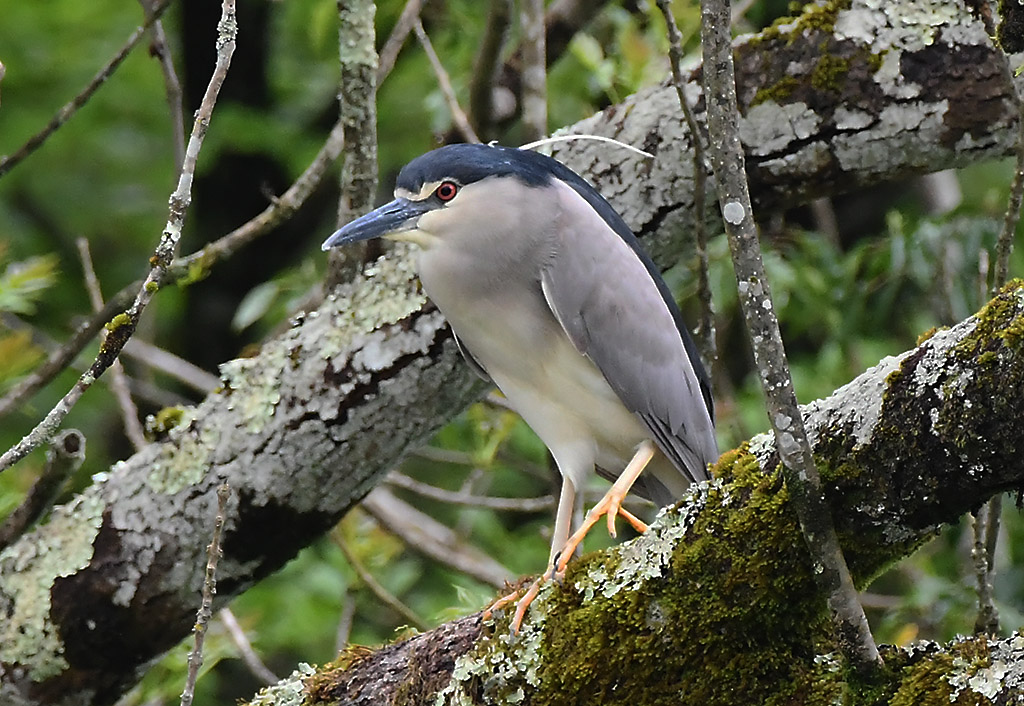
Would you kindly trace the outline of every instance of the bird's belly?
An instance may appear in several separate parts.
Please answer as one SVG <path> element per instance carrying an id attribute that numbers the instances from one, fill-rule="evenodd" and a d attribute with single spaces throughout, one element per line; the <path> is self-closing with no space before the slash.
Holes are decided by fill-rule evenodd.
<path id="1" fill-rule="evenodd" d="M 596 464 L 613 472 L 620 471 L 633 455 L 636 446 L 651 435 L 637 417 L 625 407 L 593 362 L 578 352 L 554 318 L 549 315 L 541 328 L 537 326 L 538 319 L 531 316 L 518 317 L 512 307 L 499 311 L 486 312 L 483 307 L 473 321 L 451 320 L 454 329 L 472 356 L 482 365 L 511 404 L 551 450 L 560 468 L 579 487 Z"/>

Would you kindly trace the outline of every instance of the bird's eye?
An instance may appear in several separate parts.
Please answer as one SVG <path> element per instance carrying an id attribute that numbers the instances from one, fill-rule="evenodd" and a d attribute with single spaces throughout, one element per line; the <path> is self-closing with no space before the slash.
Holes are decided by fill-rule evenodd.
<path id="1" fill-rule="evenodd" d="M 435 191 L 435 194 L 440 201 L 445 202 L 451 201 L 456 195 L 458 191 L 458 185 L 451 181 L 444 181 L 439 185 Z"/>

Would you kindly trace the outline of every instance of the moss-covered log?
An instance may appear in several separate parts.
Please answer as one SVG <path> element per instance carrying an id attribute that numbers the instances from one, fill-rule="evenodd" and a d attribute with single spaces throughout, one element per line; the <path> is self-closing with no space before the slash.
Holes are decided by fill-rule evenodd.
<path id="1" fill-rule="evenodd" d="M 844 668 L 834 648 L 824 598 L 817 590 L 811 565 L 781 479 L 772 436 L 761 436 L 721 457 L 711 483 L 696 488 L 678 505 L 663 512 L 646 535 L 610 550 L 590 554 L 571 564 L 563 586 L 548 585 L 531 608 L 521 633 L 509 636 L 507 615 L 489 623 L 476 615 L 356 659 L 351 656 L 289 682 L 315 704 L 683 704 L 738 706 L 745 704 L 1003 704 L 1024 700 L 1024 636 L 1005 640 L 963 639 L 948 645 L 920 644 L 908 649 L 884 648 L 885 670 L 866 683 Z M 1024 488 L 1024 285 L 1016 281 L 972 319 L 936 334 L 906 354 L 885 360 L 825 400 L 806 406 L 805 416 L 852 571 L 860 585 L 997 492 Z M 280 703 L 270 694 L 253 703 Z"/>

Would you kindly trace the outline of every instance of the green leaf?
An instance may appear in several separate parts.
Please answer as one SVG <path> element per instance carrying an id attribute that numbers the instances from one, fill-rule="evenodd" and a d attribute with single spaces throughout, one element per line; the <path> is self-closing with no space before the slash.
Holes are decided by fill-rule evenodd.
<path id="1" fill-rule="evenodd" d="M 23 261 L 10 263 L 0 278 L 0 310 L 29 315 L 35 312 L 35 304 L 42 292 L 55 282 L 57 271 L 57 257 L 51 254 L 29 258 Z"/>
<path id="2" fill-rule="evenodd" d="M 260 284 L 251 289 L 245 296 L 237 308 L 231 324 L 233 331 L 243 331 L 264 316 L 272 306 L 280 291 L 277 282 L 269 281 Z"/>

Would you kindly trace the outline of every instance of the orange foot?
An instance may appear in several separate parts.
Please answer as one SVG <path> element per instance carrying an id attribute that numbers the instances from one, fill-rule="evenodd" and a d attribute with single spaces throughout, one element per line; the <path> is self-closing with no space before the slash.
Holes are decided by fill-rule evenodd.
<path id="1" fill-rule="evenodd" d="M 655 448 L 652 442 L 646 440 L 638 448 L 636 454 L 606 494 L 588 513 L 581 526 L 568 540 L 546 571 L 531 584 L 519 600 L 510 626 L 512 633 L 518 633 L 528 607 L 537 596 L 543 584 L 552 578 L 560 582 L 564 577 L 567 565 L 587 534 L 599 521 L 602 516 L 606 516 L 609 534 L 616 538 L 615 519 L 620 515 L 625 519 L 640 533 L 646 532 L 648 528 L 640 519 L 622 507 L 625 498 L 634 483 L 654 455 Z M 509 604 L 521 594 L 521 588 L 499 599 L 485 611 L 484 617 L 489 618 L 492 611 Z"/>

